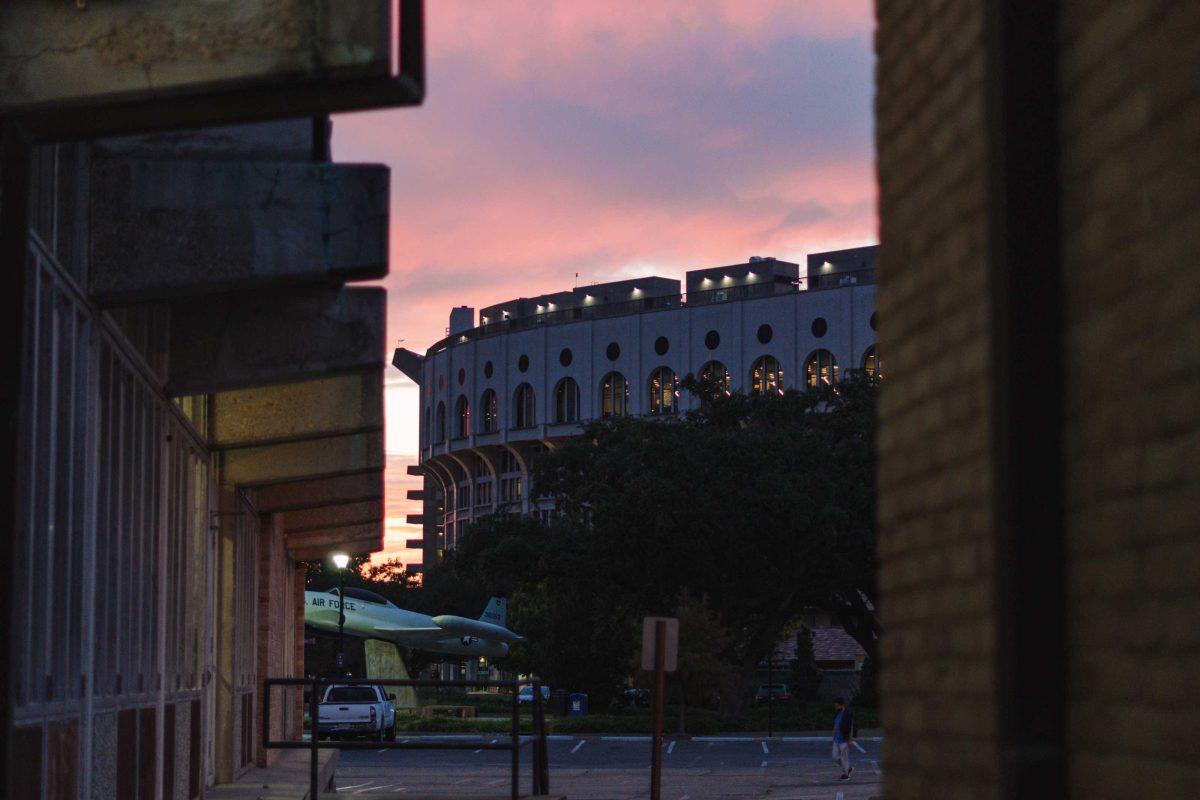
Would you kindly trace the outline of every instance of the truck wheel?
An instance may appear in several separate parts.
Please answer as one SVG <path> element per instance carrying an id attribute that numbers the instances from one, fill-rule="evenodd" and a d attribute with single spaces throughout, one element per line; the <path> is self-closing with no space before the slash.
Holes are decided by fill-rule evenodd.
<path id="1" fill-rule="evenodd" d="M 385 736 L 386 741 L 391 742 L 395 742 L 397 737 L 397 733 L 395 724 L 393 723 L 387 730 Z"/>

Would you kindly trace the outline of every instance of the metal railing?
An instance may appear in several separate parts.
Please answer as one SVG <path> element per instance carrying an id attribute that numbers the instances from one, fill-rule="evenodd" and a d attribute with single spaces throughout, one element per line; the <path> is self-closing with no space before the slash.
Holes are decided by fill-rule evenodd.
<path id="1" fill-rule="evenodd" d="M 531 329 L 546 325 L 553 325 L 661 310 L 791 294 L 801 292 L 830 290 L 874 283 L 875 271 L 870 269 L 811 275 L 797 279 L 793 288 L 773 282 L 766 282 L 695 291 L 685 294 L 660 295 L 633 300 L 593 305 L 588 305 L 499 320 L 445 337 L 428 348 L 427 354 L 435 354 L 455 345 L 512 332 Z"/>
<path id="2" fill-rule="evenodd" d="M 520 748 L 531 745 L 532 795 L 549 794 L 549 771 L 541 679 L 528 679 L 512 681 L 452 681 L 396 679 L 310 678 L 266 678 L 263 685 L 262 706 L 261 745 L 266 749 L 310 749 L 310 800 L 319 800 L 319 749 L 355 750 L 380 749 L 506 750 L 511 752 L 511 799 L 518 800 L 519 794 Z M 509 688 L 512 693 L 510 734 L 506 741 L 476 742 L 441 740 L 431 737 L 418 741 L 364 741 L 322 740 L 319 734 L 320 701 L 324 688 L 331 686 L 380 686 L 474 688 Z M 272 740 L 270 736 L 271 704 L 271 688 L 276 687 L 309 687 L 310 741 Z M 530 737 L 521 737 L 519 693 L 521 686 L 532 686 L 532 728 Z"/>

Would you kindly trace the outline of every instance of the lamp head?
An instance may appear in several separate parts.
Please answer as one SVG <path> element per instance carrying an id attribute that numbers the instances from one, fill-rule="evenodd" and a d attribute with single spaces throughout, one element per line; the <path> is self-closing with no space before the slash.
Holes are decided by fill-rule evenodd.
<path id="1" fill-rule="evenodd" d="M 331 558 L 335 566 L 339 569 L 346 569 L 350 559 L 348 555 L 344 553 L 338 552 L 332 555 Z"/>

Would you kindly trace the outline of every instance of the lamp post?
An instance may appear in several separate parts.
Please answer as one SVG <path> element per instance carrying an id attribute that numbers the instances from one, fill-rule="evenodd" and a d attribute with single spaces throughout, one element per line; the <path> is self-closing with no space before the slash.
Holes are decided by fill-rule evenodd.
<path id="1" fill-rule="evenodd" d="M 338 570 L 339 576 L 339 589 L 338 593 L 339 603 L 338 632 L 338 648 L 336 656 L 336 666 L 339 671 L 344 671 L 344 630 L 345 614 L 344 585 L 345 571 L 349 561 L 349 557 L 346 553 L 337 552 L 332 555 L 331 559 Z"/>

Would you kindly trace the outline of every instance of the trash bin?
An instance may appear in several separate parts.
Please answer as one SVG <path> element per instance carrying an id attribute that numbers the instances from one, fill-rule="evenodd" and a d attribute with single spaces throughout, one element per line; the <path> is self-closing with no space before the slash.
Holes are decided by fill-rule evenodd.
<path id="1" fill-rule="evenodd" d="M 568 716 L 585 716 L 588 712 L 588 695 L 584 693 L 573 693 L 569 695 Z"/>
<path id="2" fill-rule="evenodd" d="M 549 701 L 546 710 L 549 714 L 557 716 L 566 716 L 568 708 L 568 693 L 564 690 L 553 690 L 550 695 Z"/>

